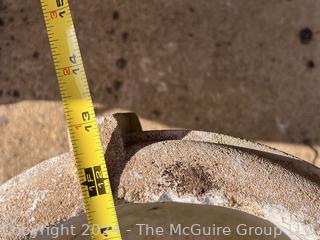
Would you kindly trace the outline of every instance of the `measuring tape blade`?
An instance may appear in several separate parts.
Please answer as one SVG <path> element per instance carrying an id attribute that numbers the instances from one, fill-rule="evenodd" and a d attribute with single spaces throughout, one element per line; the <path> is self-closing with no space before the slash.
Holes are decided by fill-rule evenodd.
<path id="1" fill-rule="evenodd" d="M 41 0 L 42 7 L 52 53 L 55 68 L 65 113 L 71 138 L 76 163 L 77 171 L 80 182 L 92 238 L 98 240 L 106 239 L 121 240 L 120 232 L 114 203 L 109 180 L 97 124 L 92 101 L 76 35 L 68 2 L 67 0 Z"/>

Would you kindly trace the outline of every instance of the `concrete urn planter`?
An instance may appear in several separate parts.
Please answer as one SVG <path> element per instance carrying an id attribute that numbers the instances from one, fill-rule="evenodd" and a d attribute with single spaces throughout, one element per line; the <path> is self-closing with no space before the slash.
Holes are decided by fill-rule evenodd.
<path id="1" fill-rule="evenodd" d="M 182 130 L 172 131 L 142 131 L 137 117 L 132 113 L 109 116 L 99 120 L 100 130 L 113 191 L 124 239 L 294 239 L 315 240 L 320 238 L 320 170 L 312 165 L 277 150 L 252 142 L 214 133 Z M 57 239 L 89 239 L 89 236 L 80 235 L 85 229 L 86 219 L 72 154 L 69 152 L 43 162 L 17 176 L 0 186 L 0 227 L 2 231 L 0 239 L 52 239 L 56 234 L 48 230 L 60 227 L 74 227 L 74 234 L 65 234 L 57 235 Z M 229 227 L 232 234 L 222 233 L 220 227 Z M 193 234 L 200 231 L 211 232 L 211 236 Z M 180 229 L 181 236 L 169 235 L 172 227 L 176 234 Z M 163 233 L 155 233 L 155 227 L 162 227 Z M 146 235 L 146 224 L 149 224 L 150 230 Z M 189 226 L 196 224 L 191 234 Z M 220 228 L 220 234 L 212 233 Z M 279 229 L 283 232 L 277 235 Z"/>

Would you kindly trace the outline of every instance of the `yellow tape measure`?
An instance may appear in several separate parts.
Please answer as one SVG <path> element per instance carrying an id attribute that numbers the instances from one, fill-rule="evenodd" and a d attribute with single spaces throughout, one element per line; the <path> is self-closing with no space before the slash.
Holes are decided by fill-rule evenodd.
<path id="1" fill-rule="evenodd" d="M 112 239 L 116 240 L 121 238 L 118 222 L 103 152 L 95 115 L 84 68 L 68 2 L 68 0 L 41 0 L 42 7 L 57 76 L 58 80 L 65 113 L 72 142 L 77 169 L 80 182 L 92 238 L 98 240 L 105 239 Z"/>

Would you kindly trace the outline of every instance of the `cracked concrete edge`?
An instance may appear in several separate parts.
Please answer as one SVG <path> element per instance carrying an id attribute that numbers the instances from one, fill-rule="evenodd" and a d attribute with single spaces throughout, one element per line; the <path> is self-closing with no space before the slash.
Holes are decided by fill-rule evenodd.
<path id="1" fill-rule="evenodd" d="M 240 159 L 251 159 L 253 163 L 260 162 L 265 162 L 265 168 L 275 165 L 279 176 L 275 175 L 276 184 L 282 184 L 281 173 L 289 173 L 288 177 L 297 177 L 300 188 L 304 182 L 306 187 L 310 187 L 305 191 L 313 197 L 320 197 L 314 194 L 319 194 L 319 169 L 275 150 L 249 142 L 232 138 L 222 141 L 227 145 L 211 144 L 218 139 L 223 139 L 224 135 L 193 131 L 171 131 L 171 136 L 169 131 L 149 132 L 141 132 L 140 128 L 129 129 L 129 134 L 122 133 L 115 116 L 108 116 L 101 122 L 102 141 L 106 151 L 106 157 L 108 164 L 108 168 L 111 173 L 112 184 L 117 204 L 122 204 L 121 198 L 129 202 L 142 202 L 167 200 L 188 202 L 190 195 L 185 194 L 179 195 L 177 191 L 168 186 L 161 189 L 157 188 L 153 181 L 157 181 L 157 176 L 168 167 L 168 160 L 172 165 L 177 161 L 176 157 L 180 154 L 182 149 L 176 142 L 189 145 L 184 151 L 195 150 L 185 160 L 191 164 L 190 158 L 203 154 L 207 154 L 208 146 L 215 151 L 214 158 L 219 154 L 227 154 L 219 160 L 223 162 L 229 159 L 228 163 L 232 165 Z M 0 212 L 4 213 L 0 218 L 1 222 L 14 228 L 23 227 L 29 231 L 40 229 L 45 226 L 66 220 L 71 217 L 79 215 L 84 210 L 79 185 L 75 171 L 72 154 L 67 153 L 44 162 L 3 184 L 0 188 Z M 236 207 L 230 205 L 232 199 L 227 198 L 228 201 L 221 197 L 221 193 L 213 190 L 206 192 L 213 201 L 199 201 L 198 196 L 190 194 L 193 201 L 204 204 L 222 205 L 228 207 Z M 129 169 L 137 169 L 147 165 L 151 158 L 159 160 L 163 167 L 152 170 L 152 164 L 148 168 L 142 180 L 131 174 Z M 275 206 L 266 204 L 257 212 L 244 207 L 239 209 L 256 215 L 268 217 L 263 211 L 269 207 Z M 261 149 L 263 154 L 267 153 L 275 157 L 274 159 L 248 152 L 247 148 L 256 146 L 255 152 Z M 167 156 L 165 161 L 162 155 L 153 158 L 152 154 L 161 154 L 168 153 L 171 148 L 171 158 Z M 307 169 L 312 170 L 315 180 L 305 182 L 311 174 Z M 126 151 L 130 152 L 136 148 L 138 143 L 138 151 L 125 156 Z M 312 203 L 316 213 L 319 214 L 319 206 Z M 211 159 L 202 166 L 208 165 L 213 170 Z M 233 139 L 233 145 L 240 145 L 242 149 L 229 146 L 232 142 Z M 19 235 L 14 235 L 10 232 L 12 239 L 19 239 Z M 125 166 L 120 166 L 126 157 L 128 161 Z M 279 212 L 270 217 L 275 223 L 275 216 L 279 216 Z M 285 167 L 280 167 L 283 161 L 287 162 Z M 195 145 L 207 147 L 196 149 Z M 158 149 L 151 149 L 156 145 L 160 145 Z M 184 141 L 172 140 L 177 137 Z M 288 211 L 290 216 L 294 216 L 293 212 Z M 126 192 L 123 191 L 123 187 L 130 190 Z M 178 153 L 173 149 L 177 146 Z M 212 158 L 210 153 L 207 158 Z M 251 182 L 248 187 L 253 187 Z M 289 202 L 295 201 L 289 198 Z M 194 162 L 199 161 L 194 158 Z M 260 194 L 257 189 L 256 194 Z"/>

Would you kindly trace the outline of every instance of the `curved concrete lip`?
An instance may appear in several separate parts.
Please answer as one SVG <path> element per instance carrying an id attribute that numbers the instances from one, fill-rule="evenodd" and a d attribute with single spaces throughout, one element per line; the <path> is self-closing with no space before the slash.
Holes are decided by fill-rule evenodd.
<path id="1" fill-rule="evenodd" d="M 123 239 L 135 240 L 148 239 L 168 240 L 181 239 L 188 239 L 199 240 L 205 239 L 228 240 L 257 240 L 269 240 L 273 239 L 278 240 L 291 240 L 282 231 L 273 224 L 265 220 L 249 214 L 228 208 L 216 206 L 166 202 L 167 203 L 126 204 L 117 206 L 117 210 Z M 65 222 L 45 228 L 38 232 L 34 239 L 39 240 L 43 240 L 55 238 L 64 239 L 90 239 L 87 233 L 87 219 L 85 214 L 80 215 L 72 218 Z"/>
<path id="2" fill-rule="evenodd" d="M 116 114 L 99 121 L 102 140 L 115 199 L 118 206 L 134 203 L 175 202 L 217 206 L 233 209 L 265 219 L 278 226 L 293 239 L 316 240 L 320 235 L 320 190 L 320 170 L 312 165 L 284 153 L 260 144 L 219 134 L 194 131 L 156 131 L 142 132 L 137 117 L 133 114 Z M 48 160 L 3 184 L 0 189 L 0 228 L 5 225 L 22 227 L 30 232 L 36 232 L 45 227 L 67 221 L 82 214 L 84 210 L 82 199 L 71 152 Z M 21 239 L 25 236 L 9 230 L 8 235 L 11 239 Z"/>

